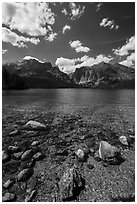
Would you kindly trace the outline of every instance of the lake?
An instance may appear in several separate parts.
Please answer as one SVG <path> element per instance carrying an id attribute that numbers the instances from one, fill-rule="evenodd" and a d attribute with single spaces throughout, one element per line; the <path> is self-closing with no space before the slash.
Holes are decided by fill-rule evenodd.
<path id="1" fill-rule="evenodd" d="M 27 90 L 16 91 L 14 90 L 3 91 L 3 99 L 2 97 L 3 106 L 11 106 L 21 108 L 25 110 L 43 109 L 46 111 L 55 111 L 63 113 L 68 113 L 66 112 L 70 111 L 74 112 L 80 110 L 78 109 L 86 108 L 90 109 L 90 107 L 101 106 L 103 105 L 106 106 L 110 105 L 120 107 L 129 107 L 133 108 L 135 105 L 135 90 L 125 89 L 115 90 L 93 89 L 31 89 Z"/>
<path id="2" fill-rule="evenodd" d="M 80 114 L 83 118 L 88 116 L 87 121 L 88 119 L 101 120 L 106 120 L 106 118 L 111 117 L 112 121 L 115 116 L 119 118 L 119 120 L 123 120 L 130 124 L 128 126 L 134 126 L 135 116 L 135 90 L 125 89 L 114 90 L 94 89 L 30 89 L 26 90 L 18 90 L 20 91 L 11 90 L 3 91 L 3 96 L 2 100 L 3 104 L 3 115 L 7 115 L 8 111 L 12 110 L 12 114 L 19 112 L 27 112 L 30 114 L 35 112 L 40 114 L 41 113 L 50 113 L 66 115 L 73 114 L 71 115 Z"/>

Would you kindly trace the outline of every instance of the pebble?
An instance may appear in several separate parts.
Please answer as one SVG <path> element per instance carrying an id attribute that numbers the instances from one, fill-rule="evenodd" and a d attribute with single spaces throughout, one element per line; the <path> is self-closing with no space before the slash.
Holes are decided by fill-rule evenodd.
<path id="1" fill-rule="evenodd" d="M 82 149 L 78 149 L 75 153 L 78 158 L 79 161 L 84 161 L 85 159 L 85 154 L 83 150 Z"/>
<path id="2" fill-rule="evenodd" d="M 26 168 L 28 169 L 23 169 L 18 175 L 17 177 L 18 181 L 24 181 L 28 180 L 33 173 L 33 169 L 29 168 L 31 169 Z"/>
<path id="3" fill-rule="evenodd" d="M 119 139 L 120 142 L 124 145 L 128 146 L 128 144 L 127 137 L 125 136 L 120 136 Z"/>
<path id="4" fill-rule="evenodd" d="M 11 153 L 15 153 L 20 151 L 20 148 L 15 146 L 9 146 L 8 149 Z"/>
<path id="5" fill-rule="evenodd" d="M 93 169 L 94 167 L 95 166 L 91 164 L 87 164 L 87 166 L 89 169 Z"/>
<path id="6" fill-rule="evenodd" d="M 7 151 L 3 150 L 2 153 L 2 161 L 5 162 L 9 159 L 9 155 Z"/>
<path id="7" fill-rule="evenodd" d="M 17 152 L 19 153 L 14 153 L 13 156 L 15 159 L 19 160 L 21 157 L 23 153 L 24 152 Z"/>
<path id="8" fill-rule="evenodd" d="M 7 180 L 3 186 L 6 190 L 7 189 L 11 187 L 14 183 L 14 180 L 12 179 L 8 179 L 10 180 Z"/>
<path id="9" fill-rule="evenodd" d="M 38 146 L 40 144 L 39 141 L 33 141 L 31 145 L 32 146 Z"/>
<path id="10" fill-rule="evenodd" d="M 32 149 L 26 151 L 22 154 L 21 158 L 22 162 L 24 160 L 26 160 L 30 159 L 33 155 Z"/>
<path id="11" fill-rule="evenodd" d="M 2 197 L 2 202 L 8 202 L 13 201 L 16 197 L 16 195 L 12 193 L 7 193 L 9 192 L 5 193 Z"/>
<path id="12" fill-rule="evenodd" d="M 33 190 L 30 195 L 29 195 L 25 198 L 25 202 L 31 202 L 34 197 L 35 196 L 37 191 L 35 190 Z"/>
<path id="13" fill-rule="evenodd" d="M 10 136 L 15 136 L 19 134 L 21 132 L 19 130 L 15 130 L 9 133 Z"/>
<path id="14" fill-rule="evenodd" d="M 39 160 L 40 160 L 45 156 L 40 152 L 38 152 L 34 155 L 33 156 L 34 160 L 38 161 Z"/>

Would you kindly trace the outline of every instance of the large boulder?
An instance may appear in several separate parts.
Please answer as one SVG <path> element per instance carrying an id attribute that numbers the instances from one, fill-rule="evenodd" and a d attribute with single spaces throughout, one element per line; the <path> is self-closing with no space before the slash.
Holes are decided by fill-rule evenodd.
<path id="1" fill-rule="evenodd" d="M 117 163 L 119 162 L 121 158 L 120 151 L 114 146 L 113 146 L 107 142 L 105 141 L 101 141 L 99 147 L 99 157 L 104 161 L 111 163 Z"/>
<path id="2" fill-rule="evenodd" d="M 34 131 L 41 130 L 47 130 L 48 127 L 46 125 L 42 124 L 41 123 L 36 121 L 30 120 L 30 121 L 26 123 L 23 127 L 23 129 L 29 130 L 33 130 L 31 131 L 36 130 Z"/>
<path id="3" fill-rule="evenodd" d="M 77 195 L 77 193 L 83 186 L 82 178 L 78 171 L 77 172 L 76 168 L 72 167 L 73 168 L 67 168 L 62 177 L 59 183 L 60 192 L 61 200 L 64 201 L 68 201 L 75 198 Z"/>

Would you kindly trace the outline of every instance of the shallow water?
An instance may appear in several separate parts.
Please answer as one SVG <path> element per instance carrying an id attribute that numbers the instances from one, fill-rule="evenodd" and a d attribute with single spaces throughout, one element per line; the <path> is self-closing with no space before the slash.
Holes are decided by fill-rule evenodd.
<path id="1" fill-rule="evenodd" d="M 135 90 L 126 89 L 114 90 L 91 89 L 28 89 L 30 90 L 26 90 L 16 91 L 15 90 L 9 91 L 3 91 L 3 99 L 2 97 L 3 106 L 9 106 L 17 108 L 17 107 L 24 110 L 45 110 L 45 112 L 53 111 L 56 112 L 67 114 L 69 112 L 76 112 L 85 108 L 90 110 L 90 108 L 103 106 L 107 106 L 124 107 L 126 108 L 129 107 L 134 109 L 135 103 Z"/>

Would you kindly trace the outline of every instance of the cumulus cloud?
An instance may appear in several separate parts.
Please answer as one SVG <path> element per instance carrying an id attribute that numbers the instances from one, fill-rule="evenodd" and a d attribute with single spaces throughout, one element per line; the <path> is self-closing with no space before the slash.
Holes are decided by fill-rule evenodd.
<path id="1" fill-rule="evenodd" d="M 115 54 L 120 56 L 124 56 L 129 54 L 129 51 L 134 51 L 135 49 L 135 36 L 132 36 L 131 38 L 127 40 L 125 45 L 123 45 L 120 49 L 120 47 L 117 49 L 113 49 L 112 52 L 113 50 Z"/>
<path id="2" fill-rule="evenodd" d="M 26 56 L 22 59 L 24 60 L 28 60 L 33 59 L 41 63 L 45 63 L 37 58 L 30 56 Z"/>
<path id="3" fill-rule="evenodd" d="M 106 56 L 102 54 L 101 54 L 99 55 L 95 58 L 93 57 L 89 57 L 85 55 L 85 56 L 81 58 L 82 63 L 76 65 L 76 68 L 79 68 L 83 66 L 93 66 L 94 64 L 98 64 L 102 62 L 110 63 L 108 62 L 114 58 L 109 57 L 111 56 Z"/>
<path id="4" fill-rule="evenodd" d="M 2 55 L 6 53 L 8 51 L 6 49 L 2 49 Z"/>
<path id="5" fill-rule="evenodd" d="M 72 48 L 74 48 L 77 53 L 80 52 L 88 52 L 91 50 L 87 47 L 84 47 L 80 41 L 78 40 L 74 41 L 70 41 L 69 44 Z"/>
<path id="6" fill-rule="evenodd" d="M 28 37 L 26 38 L 22 36 L 17 35 L 14 31 L 13 33 L 10 29 L 4 27 L 3 29 L 2 27 L 2 41 L 8 43 L 12 44 L 13 46 L 22 47 L 27 47 L 26 43 L 28 43 L 28 42 L 36 45 L 37 44 L 41 41 L 37 38 L 28 38 Z"/>
<path id="7" fill-rule="evenodd" d="M 64 7 L 62 10 L 62 13 L 66 16 L 68 13 L 66 9 Z"/>
<path id="8" fill-rule="evenodd" d="M 119 27 L 117 24 L 116 26 L 114 20 L 109 20 L 108 18 L 104 18 L 104 20 L 103 18 L 100 24 L 101 27 L 109 27 L 111 29 L 115 29 L 116 31 Z"/>
<path id="9" fill-rule="evenodd" d="M 2 5 L 2 23 L 6 26 L 7 26 L 12 30 L 18 30 L 20 33 L 29 35 L 30 36 L 46 36 L 51 35 L 49 38 L 50 41 L 52 36 L 54 35 L 50 32 L 53 32 L 51 27 L 55 22 L 55 15 L 49 7 L 49 3 L 43 2 L 42 3 L 38 2 L 18 2 L 20 3 L 14 2 L 3 2 Z"/>
<path id="10" fill-rule="evenodd" d="M 135 65 L 135 52 L 133 53 L 130 54 L 132 55 L 127 56 L 126 60 L 123 61 L 118 64 L 120 64 L 124 65 L 128 67 L 134 67 Z"/>
<path id="11" fill-rule="evenodd" d="M 75 59 L 69 59 L 61 57 L 59 59 L 58 57 L 55 63 L 59 68 L 61 71 L 68 74 L 75 71 Z"/>
<path id="12" fill-rule="evenodd" d="M 62 30 L 63 35 L 66 31 L 71 29 L 72 28 L 68 25 L 65 25 Z"/>
<path id="13" fill-rule="evenodd" d="M 84 13 L 85 9 L 85 6 L 76 5 L 76 3 L 72 3 L 72 1 L 69 5 L 71 11 L 70 15 L 72 20 L 74 20 L 78 18 L 80 18 L 80 16 Z"/>
<path id="14" fill-rule="evenodd" d="M 48 34 L 50 35 L 44 38 L 49 41 L 50 42 L 51 42 L 56 38 L 57 34 L 57 33 L 50 32 L 52 33 Z"/>
<path id="15" fill-rule="evenodd" d="M 86 56 L 88 55 L 84 55 L 84 56 L 80 58 L 72 59 L 62 58 L 64 57 L 57 58 L 56 62 L 55 63 L 59 68 L 59 69 L 65 73 L 69 74 L 70 73 L 74 72 L 76 68 L 79 68 L 83 66 L 93 66 L 94 64 L 98 64 L 102 62 L 110 63 L 108 62 L 113 59 L 109 56 L 105 56 L 101 54 L 96 57 L 97 58 Z"/>

